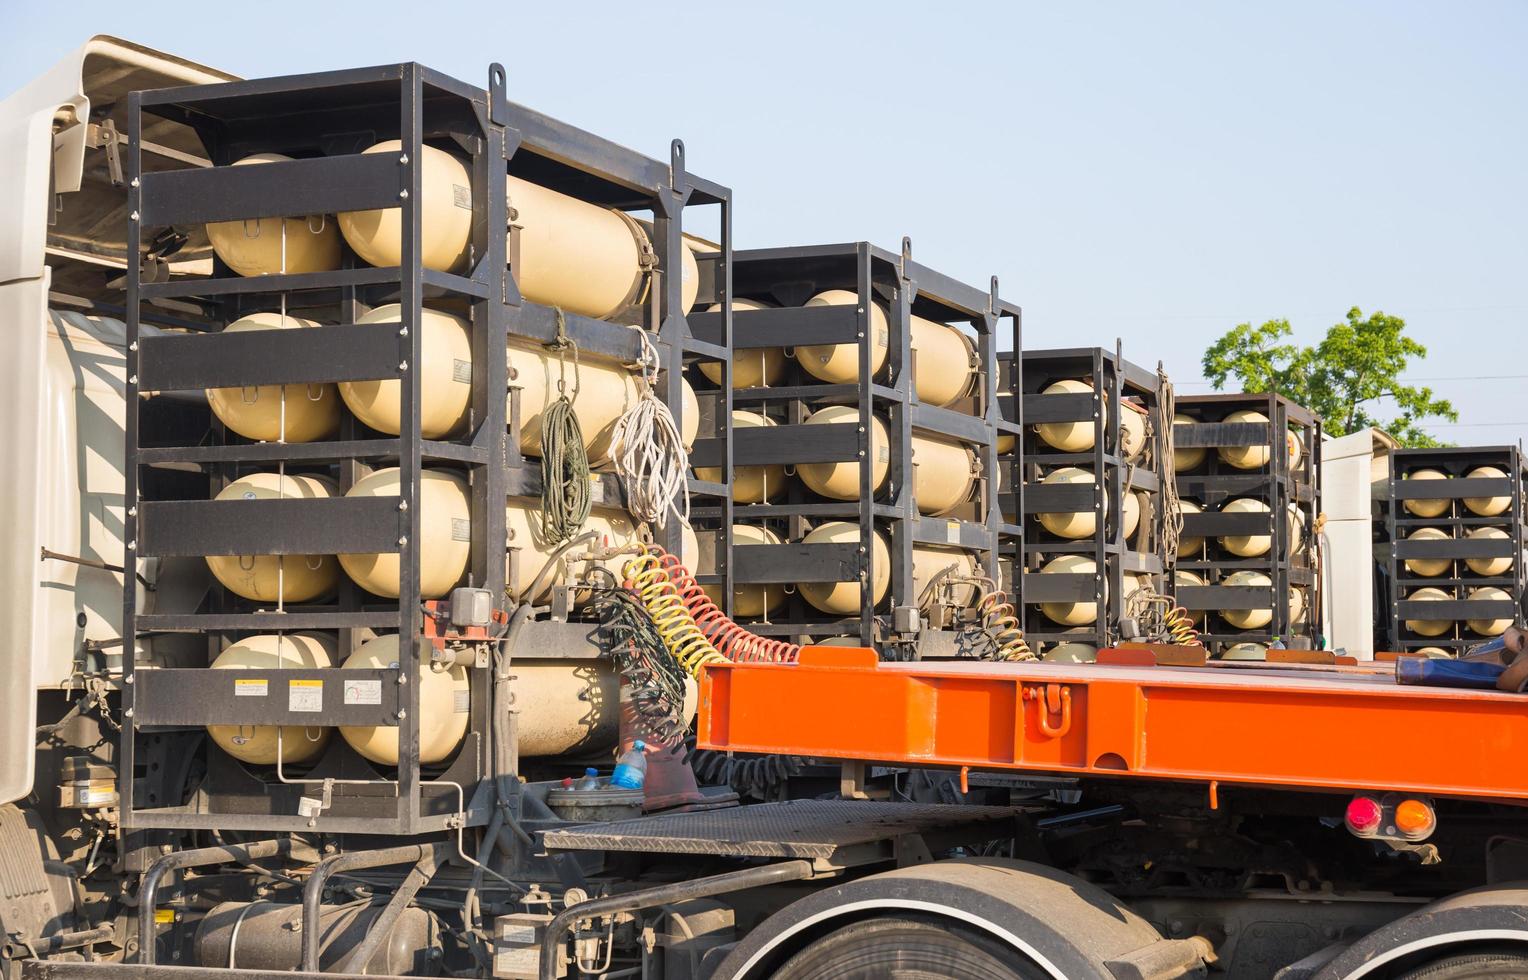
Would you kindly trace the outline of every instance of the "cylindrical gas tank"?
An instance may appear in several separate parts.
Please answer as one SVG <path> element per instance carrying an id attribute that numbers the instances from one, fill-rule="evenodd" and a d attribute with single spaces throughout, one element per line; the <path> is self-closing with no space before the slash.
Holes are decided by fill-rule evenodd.
<path id="1" fill-rule="evenodd" d="M 1052 621 L 1065 626 L 1079 626 L 1094 623 L 1097 617 L 1097 602 L 1044 602 L 1039 604 L 1042 611 Z M 1061 555 L 1046 563 L 1040 570 L 1039 574 L 1071 574 L 1094 575 L 1096 571 L 1095 563 L 1090 559 L 1077 555 Z"/>
<path id="2" fill-rule="evenodd" d="M 264 555 L 242 556 L 213 555 L 205 558 L 210 570 L 223 586 L 237 595 L 259 602 L 307 602 L 331 592 L 338 583 L 338 568 L 332 555 Z M 216 500 L 305 499 L 325 499 L 334 496 L 334 487 L 326 479 L 309 475 L 282 475 L 272 472 L 261 472 L 248 475 L 232 482 L 217 495 Z"/>
<path id="3" fill-rule="evenodd" d="M 1121 412 L 1120 453 L 1124 458 L 1131 461 L 1137 460 L 1145 453 L 1147 432 L 1145 411 L 1127 399 Z"/>
<path id="4" fill-rule="evenodd" d="M 1256 469 L 1269 465 L 1272 451 L 1267 443 L 1248 446 L 1225 446 L 1218 449 L 1219 458 L 1236 469 Z M 1261 413 L 1249 410 L 1237 410 L 1224 417 L 1224 424 L 1269 424 L 1269 418 Z M 1285 435 L 1291 471 L 1297 466 L 1302 455 L 1303 447 L 1296 433 L 1286 430 Z"/>
<path id="5" fill-rule="evenodd" d="M 734 585 L 733 594 L 733 616 L 745 618 L 755 618 L 767 615 L 785 603 L 786 593 L 783 585 Z M 782 543 L 778 534 L 768 527 L 755 525 L 733 524 L 733 548 L 764 545 L 777 545 Z M 712 585 L 704 585 L 702 590 L 721 608 L 722 601 L 720 588 Z"/>
<path id="6" fill-rule="evenodd" d="M 1205 581 L 1201 575 L 1191 571 L 1179 569 L 1174 569 L 1175 584 L 1179 588 L 1187 586 L 1196 587 L 1205 585 Z M 1180 599 L 1177 604 L 1183 608 L 1193 623 L 1197 625 L 1203 622 L 1205 611 L 1200 608 L 1189 608 Z"/>
<path id="7" fill-rule="evenodd" d="M 795 358 L 807 372 L 820 380 L 831 383 L 849 383 L 859 380 L 859 345 L 853 343 L 799 346 L 795 350 Z M 872 336 L 871 367 L 872 373 L 880 371 L 886 361 L 888 346 L 888 324 L 884 310 L 877 304 L 873 303 L 870 310 Z M 858 305 L 859 297 L 854 291 L 833 289 L 820 293 L 808 300 L 805 306 L 844 305 Z"/>
<path id="8" fill-rule="evenodd" d="M 1426 518 L 1433 518 L 1441 516 L 1449 510 L 1449 500 L 1445 498 L 1416 498 L 1404 500 L 1404 506 L 1407 511 L 1416 516 Z M 1406 474 L 1403 478 L 1410 480 L 1439 480 L 1448 479 L 1448 474 L 1433 468 L 1422 468 Z"/>
<path id="9" fill-rule="evenodd" d="M 1404 563 L 1406 568 L 1415 575 L 1427 577 L 1434 577 L 1442 575 L 1449 571 L 1451 564 L 1450 559 L 1440 558 L 1407 558 Z M 1407 537 L 1407 541 L 1432 541 L 1449 540 L 1451 535 L 1439 528 L 1423 527 L 1414 531 Z"/>
<path id="10" fill-rule="evenodd" d="M 1271 546 L 1271 534 L 1252 535 L 1226 535 L 1218 538 L 1221 547 L 1228 552 L 1239 557 L 1257 557 L 1268 553 Z M 1222 513 L 1269 513 L 1269 508 L 1266 503 L 1252 498 L 1238 498 L 1230 501 L 1222 508 Z"/>
<path id="11" fill-rule="evenodd" d="M 340 417 L 340 400 L 334 383 L 268 385 L 207 389 L 206 394 L 211 409 L 225 426 L 248 439 L 263 441 L 308 442 L 327 437 L 336 430 Z M 225 333 L 251 331 L 319 327 L 314 321 L 274 312 L 256 312 L 227 325 Z"/>
<path id="12" fill-rule="evenodd" d="M 1180 473 L 1192 471 L 1202 465 L 1208 452 L 1204 447 L 1188 448 L 1175 448 L 1173 453 L 1175 470 Z M 1197 420 L 1190 416 L 1179 413 L 1174 416 L 1174 427 L 1193 425 L 1198 424 Z"/>
<path id="13" fill-rule="evenodd" d="M 969 499 L 978 471 L 978 463 L 975 453 L 963 443 L 933 435 L 914 434 L 910 440 L 914 467 L 914 497 L 917 508 L 921 513 L 933 515 L 943 514 Z"/>
<path id="14" fill-rule="evenodd" d="M 513 576 L 506 587 L 520 601 L 545 601 L 554 585 L 590 581 L 596 567 L 603 568 L 617 584 L 623 580 L 625 564 L 637 556 L 634 550 L 600 560 L 582 557 L 590 553 L 592 544 L 576 545 L 557 557 L 558 567 L 542 576 L 541 572 L 560 546 L 547 544 L 541 534 L 539 501 L 511 498 L 506 501 L 506 546 L 514 552 Z M 611 507 L 593 507 L 581 532 L 597 531 L 600 541 L 611 549 L 635 547 L 641 544 L 637 528 L 626 511 Z M 682 526 L 680 561 L 690 570 L 696 570 L 699 558 L 699 549 L 695 531 Z M 527 593 L 540 577 L 542 584 L 533 597 Z M 590 594 L 582 591 L 574 598 L 580 603 L 587 602 Z"/>
<path id="15" fill-rule="evenodd" d="M 213 669 L 249 672 L 249 678 L 236 678 L 236 683 L 249 685 L 252 693 L 264 694 L 267 683 L 259 677 L 259 670 L 328 668 L 333 665 L 335 646 L 330 636 L 314 633 L 249 635 L 223 650 L 210 665 Z M 274 765 L 278 757 L 278 725 L 210 725 L 208 734 L 217 745 L 234 758 L 253 765 Z M 300 763 L 316 757 L 327 744 L 331 731 L 328 727 L 316 726 L 280 726 L 280 756 L 284 764 Z"/>
<path id="16" fill-rule="evenodd" d="M 798 464 L 797 472 L 804 483 L 815 493 L 832 499 L 847 500 L 858 500 L 860 485 L 859 461 Z M 872 457 L 872 491 L 877 490 L 884 484 L 889 463 L 888 437 L 884 423 L 877 417 L 871 416 L 870 450 Z M 859 425 L 860 417 L 858 407 L 844 405 L 826 407 L 809 416 L 804 425 Z"/>
<path id="17" fill-rule="evenodd" d="M 700 409 L 697 395 L 688 380 L 681 377 L 680 382 L 681 386 L 682 414 L 679 420 L 682 442 L 687 452 L 693 450 L 699 432 L 700 416 Z"/>
<path id="18" fill-rule="evenodd" d="M 734 389 L 772 386 L 778 383 L 784 371 L 786 359 L 782 347 L 768 348 L 735 348 L 732 357 L 732 384 Z M 746 298 L 733 298 L 733 311 L 775 308 L 774 304 Z M 703 375 L 717 385 L 721 385 L 722 375 L 720 363 L 715 361 L 700 362 L 700 369 Z M 711 304 L 707 312 L 720 312 L 721 304 Z"/>
<path id="19" fill-rule="evenodd" d="M 1499 636 L 1513 623 L 1512 617 L 1490 619 L 1486 618 L 1470 619 L 1465 621 L 1467 627 L 1474 633 L 1484 636 Z M 1498 587 L 1490 586 L 1470 590 L 1465 597 L 1469 600 L 1512 602 L 1512 597 L 1510 593 Z"/>
<path id="20" fill-rule="evenodd" d="M 1204 537 L 1198 537 L 1180 536 L 1177 557 L 1181 559 L 1188 559 L 1197 558 L 1202 555 L 1204 547 Z M 1179 498 L 1179 510 L 1181 514 L 1195 514 L 1202 513 L 1203 509 L 1199 503 L 1193 500 L 1185 498 Z"/>
<path id="21" fill-rule="evenodd" d="M 338 269 L 341 263 L 340 233 L 333 218 L 321 214 L 281 218 L 273 217 L 207 223 L 206 233 L 215 252 L 231 269 L 242 276 L 313 273 Z M 233 165 L 240 166 L 292 160 L 283 154 L 264 152 L 245 157 Z"/>
<path id="22" fill-rule="evenodd" d="M 422 361 L 419 366 L 421 393 L 420 408 L 421 434 L 424 438 L 437 439 L 456 433 L 467 423 L 471 402 L 473 365 L 470 325 L 463 318 L 424 307 L 420 324 Z M 401 430 L 401 382 L 398 378 L 340 382 L 338 386 L 342 399 L 359 420 L 380 432 L 397 435 Z M 375 308 L 356 321 L 363 324 L 401 323 L 401 305 L 391 304 Z"/>
<path id="23" fill-rule="evenodd" d="M 1505 513 L 1511 504 L 1511 495 L 1504 495 L 1492 497 L 1471 497 L 1463 498 L 1463 503 L 1473 513 L 1480 516 L 1491 517 Z M 1465 474 L 1467 479 L 1506 479 L 1507 473 L 1496 466 L 1481 466 L 1472 469 Z"/>
<path id="24" fill-rule="evenodd" d="M 1252 642 L 1245 642 L 1235 644 L 1227 648 L 1221 654 L 1219 659 L 1229 661 L 1263 661 L 1267 659 L 1267 649 L 1264 644 Z"/>
<path id="25" fill-rule="evenodd" d="M 961 609 L 968 608 L 976 601 L 976 587 L 969 583 L 957 583 L 947 580 L 955 578 L 971 579 L 979 575 L 981 570 L 972 552 L 916 544 L 912 550 L 913 593 L 922 609 L 943 605 Z M 940 582 L 931 590 L 927 589 L 937 576 Z"/>
<path id="26" fill-rule="evenodd" d="M 1250 609 L 1223 609 L 1219 612 L 1224 620 L 1235 628 L 1243 630 L 1261 629 L 1269 625 L 1273 619 L 1271 606 L 1267 607 Z M 1241 570 L 1233 573 L 1223 580 L 1222 584 L 1229 587 L 1244 587 L 1272 589 L 1272 579 L 1266 573 L 1250 570 Z M 1292 608 L 1295 601 L 1292 594 L 1289 600 Z"/>
<path id="27" fill-rule="evenodd" d="M 913 315 L 910 321 L 910 346 L 915 356 L 914 385 L 920 401 L 942 407 L 947 406 L 970 392 L 975 380 L 974 346 L 964 333 L 952 326 Z"/>
<path id="28" fill-rule="evenodd" d="M 467 730 L 470 712 L 470 687 L 467 669 L 461 666 L 439 669 L 431 663 L 429 642 L 417 637 L 420 666 L 417 673 L 420 708 L 417 722 L 420 762 L 426 764 L 438 763 L 452 755 Z M 340 734 L 357 753 L 378 765 L 393 766 L 399 762 L 399 728 L 394 726 L 340 726 Z M 400 664 L 400 647 L 397 635 L 390 634 L 375 638 L 361 646 L 342 664 L 345 669 L 397 669 Z"/>
<path id="29" fill-rule="evenodd" d="M 528 660 L 516 657 L 514 664 L 519 753 L 524 757 L 550 757 L 572 752 L 583 754 L 602 750 L 614 745 L 619 735 L 620 678 L 610 660 L 603 658 L 588 660 Z"/>
<path id="30" fill-rule="evenodd" d="M 1509 575 L 1513 565 L 1513 559 L 1511 555 L 1491 558 L 1474 558 L 1466 559 L 1466 564 L 1471 571 L 1483 577 L 1499 577 Z M 1510 537 L 1504 529 L 1493 527 L 1481 527 L 1469 531 L 1466 536 L 1471 539 L 1480 540 L 1506 540 Z"/>
<path id="31" fill-rule="evenodd" d="M 1434 646 L 1426 646 L 1412 651 L 1414 654 L 1432 659 L 1451 659 L 1455 656 L 1448 651 L 1440 647 Z"/>
<path id="32" fill-rule="evenodd" d="M 845 616 L 859 613 L 861 600 L 861 584 L 857 582 L 803 582 L 798 585 L 802 597 L 815 608 L 826 613 Z M 879 604 L 885 597 L 890 581 L 889 551 L 887 543 L 881 533 L 876 533 L 871 547 L 872 595 L 875 604 Z M 818 526 L 803 538 L 803 544 L 831 544 L 856 543 L 860 541 L 860 528 L 855 522 L 831 521 Z"/>
<path id="33" fill-rule="evenodd" d="M 1441 636 L 1449 632 L 1453 625 L 1453 621 L 1446 619 L 1426 620 L 1413 619 L 1404 621 L 1406 628 L 1419 635 L 1432 637 Z M 1407 601 L 1447 601 L 1453 598 L 1450 594 L 1441 589 L 1433 587 L 1424 587 L 1414 591 L 1405 597 Z"/>
<path id="34" fill-rule="evenodd" d="M 467 167 L 452 154 L 425 144 L 418 162 L 421 190 L 418 206 L 422 208 L 420 263 L 428 269 L 450 271 L 458 267 L 467 256 L 473 218 L 471 180 Z M 376 267 L 401 266 L 403 229 L 401 207 L 363 211 L 341 212 L 338 216 L 339 227 L 347 243 L 363 260 Z M 369 147 L 364 153 L 402 155 L 402 143 L 398 140 L 387 140 Z"/>
<path id="35" fill-rule="evenodd" d="M 419 589 L 421 598 L 439 598 L 448 594 L 466 572 L 471 543 L 471 511 L 468 483 L 450 471 L 422 470 L 418 507 L 421 533 L 418 544 L 420 574 Z M 343 554 L 338 558 L 348 576 L 365 590 L 379 596 L 397 598 L 400 587 L 400 555 L 396 552 L 375 554 Z M 357 482 L 348 493 L 347 497 L 399 497 L 401 484 L 399 468 L 390 467 L 378 470 Z"/>
<path id="36" fill-rule="evenodd" d="M 1060 452 L 1077 453 L 1092 450 L 1095 440 L 1094 420 L 1089 419 L 1075 421 L 1042 423 L 1035 425 L 1035 430 L 1043 442 Z M 1063 379 L 1045 387 L 1041 394 L 1092 394 L 1093 385 L 1078 379 Z M 1109 407 L 1106 397 L 1100 400 L 1104 428 L 1108 427 Z"/>
<path id="37" fill-rule="evenodd" d="M 784 464 L 770 464 L 751 466 L 735 466 L 732 481 L 732 496 L 734 501 L 740 503 L 762 503 L 774 498 L 785 488 L 786 480 Z M 735 409 L 732 414 L 734 430 L 747 428 L 772 427 L 778 423 L 763 414 Z M 695 476 L 702 481 L 719 482 L 722 476 L 720 467 L 695 467 Z"/>
<path id="38" fill-rule="evenodd" d="M 519 388 L 520 428 L 520 449 L 525 455 L 541 457 L 542 422 L 545 409 L 559 398 L 559 381 L 563 382 L 582 432 L 585 446 L 591 465 L 598 466 L 608 459 L 614 427 L 619 418 L 637 404 L 640 394 L 636 374 L 621 365 L 581 354 L 576 367 L 571 352 L 563 362 L 556 353 L 536 344 L 511 342 L 507 349 L 511 386 Z M 686 426 L 698 424 L 698 410 L 686 410 Z"/>
<path id="39" fill-rule="evenodd" d="M 1078 539 L 1092 536 L 1096 529 L 1095 513 L 1091 510 L 1071 512 L 1051 512 L 1037 514 L 1041 525 L 1049 532 L 1063 538 Z M 1041 481 L 1043 485 L 1093 485 L 1095 478 L 1092 471 L 1078 467 L 1061 467 L 1051 472 Z M 1105 513 L 1107 512 L 1107 496 L 1104 501 Z"/>
<path id="40" fill-rule="evenodd" d="M 1089 644 L 1077 642 L 1065 642 L 1052 645 L 1042 653 L 1041 659 L 1046 662 L 1059 663 L 1092 663 L 1097 661 L 1097 648 Z"/>

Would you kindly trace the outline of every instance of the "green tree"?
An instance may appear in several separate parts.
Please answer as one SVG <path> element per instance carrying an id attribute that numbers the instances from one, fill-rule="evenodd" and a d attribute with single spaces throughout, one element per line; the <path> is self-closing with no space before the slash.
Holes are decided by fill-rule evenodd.
<path id="1" fill-rule="evenodd" d="M 1457 421 L 1458 413 L 1448 400 L 1436 398 L 1431 388 L 1404 384 L 1400 379 L 1412 360 L 1426 358 L 1427 348 L 1406 334 L 1404 319 L 1378 312 L 1366 317 L 1354 306 L 1344 321 L 1331 327 L 1319 345 L 1311 347 L 1294 344 L 1289 320 L 1272 320 L 1255 327 L 1248 322 L 1237 325 L 1208 348 L 1202 360 L 1204 376 L 1222 391 L 1233 377 L 1241 390 L 1252 392 L 1276 391 L 1317 412 L 1329 432 L 1340 435 L 1371 426 L 1386 431 L 1405 446 L 1422 447 L 1442 444 L 1422 429 L 1421 422 L 1429 417 Z M 1387 421 L 1374 415 L 1384 400 L 1394 405 L 1399 414 Z"/>

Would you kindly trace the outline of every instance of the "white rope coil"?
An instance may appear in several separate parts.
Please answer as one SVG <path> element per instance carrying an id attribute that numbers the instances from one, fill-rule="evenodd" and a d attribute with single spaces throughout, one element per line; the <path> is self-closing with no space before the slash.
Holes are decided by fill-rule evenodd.
<path id="1" fill-rule="evenodd" d="M 659 364 L 657 352 L 646 332 L 637 329 L 642 346 L 640 369 L 640 395 L 637 403 L 616 422 L 612 436 L 613 463 L 625 486 L 629 511 L 639 521 L 663 530 L 671 512 L 685 525 L 689 527 L 690 505 L 687 484 L 689 461 L 682 435 L 670 409 L 657 395 L 656 386 Z"/>

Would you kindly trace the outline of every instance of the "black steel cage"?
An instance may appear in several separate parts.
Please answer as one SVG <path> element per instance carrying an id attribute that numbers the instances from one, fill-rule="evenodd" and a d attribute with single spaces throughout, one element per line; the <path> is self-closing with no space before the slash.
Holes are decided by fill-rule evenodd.
<path id="1" fill-rule="evenodd" d="M 1179 453 L 1199 451 L 1204 460 L 1190 471 L 1177 473 L 1178 496 L 1201 506 L 1201 512 L 1184 512 L 1182 538 L 1203 541 L 1197 552 L 1178 556 L 1175 567 L 1205 580 L 1203 585 L 1173 583 L 1178 604 L 1205 617 L 1199 635 L 1213 655 L 1239 643 L 1271 644 L 1276 637 L 1289 648 L 1317 649 L 1323 633 L 1319 583 L 1319 530 L 1322 429 L 1320 420 L 1306 408 L 1274 393 L 1227 393 L 1178 398 L 1176 411 L 1187 420 L 1172 427 L 1173 441 Z M 1264 555 L 1243 558 L 1226 551 L 1217 541 L 1228 536 L 1269 536 L 1271 545 Z M 1270 446 L 1267 463 L 1249 470 L 1231 466 L 1218 451 L 1223 448 Z M 1241 630 L 1221 616 L 1220 610 L 1255 610 L 1271 608 L 1271 620 L 1265 628 Z M 1272 584 L 1268 587 L 1227 584 L 1229 577 L 1243 571 L 1264 573 Z M 1266 505 L 1267 512 L 1238 513 L 1221 510 L 1228 502 L 1245 498 Z M 1304 590 L 1303 616 L 1292 622 L 1288 598 L 1293 587 Z M 1237 411 L 1255 411 L 1271 421 L 1265 423 L 1226 420 Z M 1299 442 L 1298 458 L 1292 461 L 1288 438 L 1274 438 L 1278 433 L 1293 433 Z"/>
<path id="2" fill-rule="evenodd" d="M 606 208 L 650 214 L 655 257 L 644 315 L 667 376 L 661 396 L 681 416 L 680 381 L 686 361 L 712 358 L 729 371 L 731 202 L 729 190 L 688 173 L 678 140 L 667 162 L 654 160 L 506 101 L 504 68 L 491 66 L 487 89 L 471 86 L 414 63 L 133 93 L 130 104 L 127 155 L 130 255 L 152 255 L 182 225 L 397 208 L 402 230 L 400 265 L 372 268 L 346 247 L 335 271 L 240 277 L 217 258 L 209 276 L 162 276 L 163 263 L 130 264 L 127 279 L 126 539 L 130 560 L 237 555 L 396 554 L 401 578 L 396 601 L 365 593 L 344 576 L 333 600 L 304 604 L 256 603 L 214 586 L 195 612 L 141 611 L 145 587 L 125 576 L 124 636 L 176 632 L 206 635 L 209 661 L 225 641 L 255 632 L 334 631 L 342 661 L 367 629 L 418 638 L 426 625 L 419 589 L 421 473 L 446 468 L 470 485 L 471 537 L 466 583 L 506 602 L 505 499 L 540 493 L 539 471 L 519 457 L 518 418 L 504 350 L 512 335 L 546 343 L 566 337 L 587 352 L 634 363 L 641 349 L 635 326 L 592 319 L 523 301 L 516 284 L 519 255 L 503 177 L 507 172 Z M 124 826 L 405 834 L 487 822 L 493 799 L 489 776 L 512 769 L 515 759 L 493 759 L 486 735 L 494 706 L 485 663 L 472 666 L 468 730 L 454 756 L 433 767 L 420 763 L 419 644 L 401 642 L 397 669 L 261 670 L 270 697 L 238 696 L 230 673 L 195 664 L 151 665 L 124 656 L 121 795 Z M 304 443 L 255 442 L 228 431 L 202 410 L 163 412 L 142 406 L 144 393 L 377 379 L 401 381 L 400 433 L 376 433 L 345 412 L 337 438 Z M 190 800 L 160 800 L 135 794 L 134 767 L 173 744 L 189 751 L 207 724 L 308 726 L 319 718 L 326 725 L 397 726 L 401 755 L 395 770 L 372 767 L 335 738 L 317 762 L 282 774 L 253 770 L 208 747 L 206 780 Z M 471 406 L 465 434 L 433 440 L 421 435 L 421 318 L 425 300 L 464 316 L 472 332 Z M 446 147 L 469 165 L 472 224 L 466 271 L 440 272 L 421 263 L 423 147 Z M 216 492 L 252 465 L 328 474 L 345 492 L 373 466 L 399 467 L 399 497 L 214 501 Z M 693 204 L 720 208 L 720 241 L 700 257 L 702 298 L 721 307 L 706 341 L 691 335 L 681 300 L 682 213 Z M 156 116 L 193 126 L 205 145 L 209 166 L 150 172 L 142 165 L 144 127 Z M 278 308 L 330 322 L 320 329 L 224 333 L 221 327 L 247 313 Z M 395 301 L 400 323 L 359 323 L 366 309 Z M 230 165 L 250 153 L 269 151 L 294 158 L 246 168 Z M 144 331 L 168 307 L 184 330 Z M 389 138 L 401 141 L 398 153 L 359 152 Z M 672 521 L 661 541 L 677 552 L 680 530 Z M 607 475 L 605 499 L 620 500 L 620 487 Z M 316 684 L 317 700 L 287 694 Z M 692 490 L 726 494 L 726 484 Z"/>

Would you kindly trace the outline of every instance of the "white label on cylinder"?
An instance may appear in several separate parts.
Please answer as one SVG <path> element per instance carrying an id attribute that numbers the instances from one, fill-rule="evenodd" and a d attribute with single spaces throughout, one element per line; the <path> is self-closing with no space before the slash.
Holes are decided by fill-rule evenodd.
<path id="1" fill-rule="evenodd" d="M 468 384 L 472 384 L 472 365 L 470 361 L 459 359 L 453 359 L 453 381 L 459 383 Z"/>
<path id="2" fill-rule="evenodd" d="M 605 503 L 605 493 L 603 477 L 599 474 L 591 474 L 590 479 L 590 498 L 592 503 L 597 504 L 601 504 Z"/>
<path id="3" fill-rule="evenodd" d="M 452 518 L 452 540 L 456 541 L 471 542 L 471 524 L 470 519 Z"/>
<path id="4" fill-rule="evenodd" d="M 235 678 L 234 683 L 234 693 L 236 697 L 266 697 L 268 692 L 268 683 L 266 679 Z"/>
<path id="5" fill-rule="evenodd" d="M 960 544 L 960 522 L 955 520 L 948 520 L 946 528 L 946 538 L 948 544 Z"/>
<path id="6" fill-rule="evenodd" d="M 322 712 L 323 681 L 319 680 L 290 680 L 289 687 L 288 710 L 294 712 Z"/>
<path id="7" fill-rule="evenodd" d="M 344 688 L 343 703 L 347 705 L 381 705 L 381 680 L 356 680 L 347 682 Z"/>
<path id="8" fill-rule="evenodd" d="M 468 210 L 472 210 L 472 199 L 470 187 L 461 185 L 453 184 L 453 202 L 456 207 Z"/>
<path id="9" fill-rule="evenodd" d="M 470 710 L 470 691 L 466 689 L 459 689 L 453 692 L 454 713 L 468 713 Z"/>

